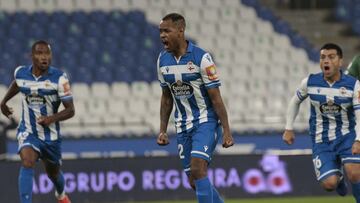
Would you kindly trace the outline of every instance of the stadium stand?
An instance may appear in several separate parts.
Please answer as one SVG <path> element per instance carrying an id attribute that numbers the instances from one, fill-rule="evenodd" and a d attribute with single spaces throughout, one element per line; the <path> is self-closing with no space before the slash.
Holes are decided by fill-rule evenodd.
<path id="1" fill-rule="evenodd" d="M 285 118 L 285 107 L 288 99 L 302 79 L 310 72 L 317 72 L 318 66 L 312 57 L 308 57 L 306 46 L 301 44 L 307 42 L 300 36 L 294 36 L 288 23 L 274 17 L 270 10 L 263 8 L 254 0 L 221 0 L 217 1 L 207 0 L 185 1 L 171 0 L 104 0 L 100 1 L 84 0 L 22 0 L 12 1 L 0 0 L 0 40 L 2 51 L 0 55 L 1 93 L 11 81 L 13 71 L 17 65 L 29 63 L 28 53 L 31 43 L 38 39 L 44 39 L 51 42 L 53 51 L 53 65 L 66 71 L 70 77 L 75 98 L 76 117 L 63 123 L 63 135 L 67 138 L 114 136 L 118 137 L 129 136 L 152 136 L 157 133 L 159 125 L 159 110 L 160 88 L 156 80 L 156 60 L 162 46 L 159 39 L 158 24 L 162 16 L 169 12 L 176 11 L 182 13 L 187 19 L 187 36 L 211 52 L 218 66 L 222 85 L 221 90 L 228 109 L 233 129 L 236 133 L 251 132 L 259 133 L 282 130 Z M 303 107 L 298 119 L 296 130 L 305 130 L 307 126 L 307 114 Z M 19 98 L 15 98 L 12 107 L 19 103 Z M 174 127 L 170 124 L 169 130 L 174 133 Z"/>

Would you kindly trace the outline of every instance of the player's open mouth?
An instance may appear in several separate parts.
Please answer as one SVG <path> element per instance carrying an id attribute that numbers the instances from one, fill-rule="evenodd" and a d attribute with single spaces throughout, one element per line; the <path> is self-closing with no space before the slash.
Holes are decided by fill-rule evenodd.
<path id="1" fill-rule="evenodd" d="M 324 70 L 326 71 L 330 70 L 330 67 L 328 66 L 324 66 Z"/>
<path id="2" fill-rule="evenodd" d="M 165 48 L 168 48 L 169 44 L 169 42 L 167 41 L 162 41 L 163 44 Z"/>

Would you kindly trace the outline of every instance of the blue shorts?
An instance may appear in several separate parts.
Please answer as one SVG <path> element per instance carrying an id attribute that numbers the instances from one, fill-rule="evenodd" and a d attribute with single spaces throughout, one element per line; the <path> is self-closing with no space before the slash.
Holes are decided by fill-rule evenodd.
<path id="1" fill-rule="evenodd" d="M 53 164 L 57 165 L 61 165 L 61 140 L 52 141 L 48 141 L 46 142 L 42 140 L 41 140 L 36 136 L 27 132 L 19 132 L 17 137 L 18 141 L 18 153 L 20 152 L 22 148 L 26 147 L 30 147 L 39 153 L 39 158 L 43 160 L 45 160 Z"/>
<path id="2" fill-rule="evenodd" d="M 348 163 L 360 163 L 360 155 L 353 155 L 351 151 L 354 142 L 355 136 L 354 134 L 349 134 L 344 136 L 333 141 L 327 143 L 323 143 L 313 144 L 313 155 L 312 155 L 315 172 L 318 181 L 323 180 L 330 176 L 335 174 L 342 175 L 343 173 L 341 168 L 343 164 Z"/>
<path id="3" fill-rule="evenodd" d="M 219 140 L 222 135 L 222 129 L 220 124 L 216 121 L 210 121 L 208 122 L 202 123 L 192 129 L 188 132 L 182 132 L 177 134 L 178 153 L 182 163 L 185 172 L 189 175 L 190 169 L 191 158 L 195 157 L 203 159 L 210 163 L 212 155 Z"/>

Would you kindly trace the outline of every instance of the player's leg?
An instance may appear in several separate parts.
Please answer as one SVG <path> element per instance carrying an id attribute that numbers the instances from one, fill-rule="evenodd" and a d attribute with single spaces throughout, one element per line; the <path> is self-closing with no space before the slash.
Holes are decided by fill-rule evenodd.
<path id="1" fill-rule="evenodd" d="M 64 177 L 62 171 L 60 170 L 61 168 L 61 158 L 60 141 L 55 141 L 50 144 L 45 144 L 42 160 L 47 174 L 49 178 L 53 183 L 55 187 L 55 195 L 59 201 L 59 203 L 70 203 L 70 201 L 68 197 L 65 193 L 64 187 L 65 183 Z"/>
<path id="2" fill-rule="evenodd" d="M 353 195 L 358 203 L 360 203 L 360 155 L 356 154 L 354 155 L 351 150 L 355 137 L 355 135 L 350 134 L 346 136 L 345 136 L 338 148 L 339 154 L 341 158 L 347 177 L 350 182 L 352 186 L 352 189 Z"/>
<path id="3" fill-rule="evenodd" d="M 201 124 L 195 131 L 192 138 L 193 143 L 192 147 L 191 156 L 192 156 L 191 163 L 191 173 L 192 177 L 195 181 L 196 190 L 198 197 L 198 199 L 203 198 L 207 200 L 203 202 L 224 203 L 214 186 L 210 182 L 207 175 L 207 170 L 217 143 L 221 135 L 221 131 L 218 131 L 219 127 L 218 122 L 206 122 L 208 123 Z M 211 201 L 208 199 L 205 198 L 211 198 Z"/>
<path id="4" fill-rule="evenodd" d="M 195 183 L 196 192 L 197 198 L 199 203 L 213 203 L 213 190 L 212 185 L 209 180 L 207 174 L 207 168 L 208 162 L 202 158 L 192 157 L 191 160 L 191 175 Z"/>
<path id="5" fill-rule="evenodd" d="M 335 152 L 331 149 L 334 147 L 326 143 L 322 143 L 320 144 L 315 144 L 313 148 L 313 162 L 316 175 L 319 182 L 323 189 L 327 191 L 332 191 L 336 190 L 341 180 L 342 174 L 341 168 L 341 164 L 338 159 Z"/>
<path id="6" fill-rule="evenodd" d="M 360 203 L 360 163 L 345 163 L 344 166 L 347 176 L 352 186 L 352 191 L 357 203 Z"/>
<path id="7" fill-rule="evenodd" d="M 23 203 L 31 203 L 32 201 L 32 188 L 33 184 L 34 168 L 36 162 L 39 156 L 37 152 L 32 148 L 30 146 L 26 146 L 26 147 L 21 148 L 20 152 L 21 162 L 22 165 L 20 169 L 18 180 L 19 193 L 20 197 L 20 202 Z"/>
<path id="8" fill-rule="evenodd" d="M 191 175 L 191 170 L 190 166 L 191 158 L 191 153 L 192 145 L 191 134 L 189 133 L 184 132 L 182 133 L 178 133 L 177 136 L 178 153 L 183 169 L 187 176 L 189 181 L 191 188 L 195 190 L 195 185 L 194 180 Z"/>

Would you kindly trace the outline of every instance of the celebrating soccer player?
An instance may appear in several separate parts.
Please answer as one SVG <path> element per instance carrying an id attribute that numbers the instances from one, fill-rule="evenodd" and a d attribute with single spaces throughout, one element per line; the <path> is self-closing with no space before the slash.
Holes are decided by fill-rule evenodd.
<path id="1" fill-rule="evenodd" d="M 222 135 L 223 141 L 223 147 L 227 148 L 233 145 L 233 139 L 231 134 L 226 110 L 219 90 L 220 82 L 216 71 L 216 67 L 209 53 L 206 52 L 192 43 L 186 40 L 184 34 L 186 25 L 184 17 L 176 13 L 172 13 L 167 15 L 161 20 L 159 28 L 160 32 L 160 37 L 165 49 L 159 56 L 157 64 L 158 77 L 162 88 L 162 92 L 160 114 L 160 133 L 157 139 L 158 145 L 167 145 L 169 142 L 167 132 L 167 126 L 174 102 L 176 107 L 175 116 L 178 148 L 179 154 L 184 170 L 188 176 L 190 184 L 196 191 L 197 198 L 199 203 L 222 203 L 223 201 L 215 188 L 211 184 L 207 176 L 207 167 L 211 160 L 212 155 L 217 143 Z"/>
<path id="2" fill-rule="evenodd" d="M 1 110 L 4 115 L 8 117 L 12 116 L 12 110 L 6 103 L 20 91 L 23 97 L 22 104 L 22 115 L 17 134 L 18 144 L 18 152 L 20 156 L 22 164 L 20 171 L 18 180 L 20 200 L 21 203 L 32 203 L 32 192 L 34 169 L 35 163 L 39 158 L 42 160 L 48 176 L 53 183 L 56 189 L 55 193 L 59 203 L 71 203 L 64 191 L 64 177 L 60 169 L 61 163 L 61 141 L 59 121 L 65 120 L 71 118 L 75 112 L 68 78 L 65 73 L 51 66 L 50 66 L 52 55 L 50 45 L 45 41 L 36 41 L 32 47 L 32 65 L 26 66 L 19 66 L 14 73 L 15 79 L 11 84 L 1 103 Z M 58 108 L 61 103 L 66 107 L 62 111 L 58 112 Z"/>
<path id="3" fill-rule="evenodd" d="M 360 203 L 360 108 L 360 86 L 359 81 L 354 78 L 343 73 L 340 68 L 342 64 L 343 58 L 342 50 L 337 44 L 327 43 L 320 50 L 320 65 L 322 72 L 315 74 L 311 74 L 303 80 L 300 86 L 291 100 L 288 109 L 286 127 L 283 136 L 284 143 L 293 144 L 295 137 L 293 130 L 293 124 L 299 109 L 300 103 L 309 97 L 311 105 L 310 108 L 311 114 L 309 123 L 310 125 L 310 135 L 312 139 L 313 147 L 313 162 L 317 179 L 325 190 L 330 191 L 336 190 L 339 195 L 345 196 L 347 192 L 347 187 L 344 178 L 344 170 L 352 186 L 353 195 L 358 203 Z"/>

